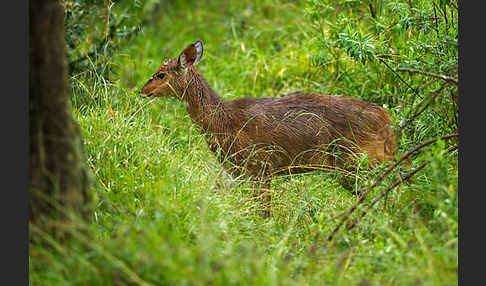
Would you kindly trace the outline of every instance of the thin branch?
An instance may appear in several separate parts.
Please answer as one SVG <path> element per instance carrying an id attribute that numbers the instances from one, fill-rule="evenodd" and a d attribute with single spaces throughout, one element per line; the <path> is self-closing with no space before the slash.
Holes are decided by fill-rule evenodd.
<path id="1" fill-rule="evenodd" d="M 428 99 L 430 98 L 430 99 L 427 103 L 422 109 L 418 111 L 411 117 L 399 127 L 401 132 L 407 125 L 418 117 L 421 113 L 427 109 L 427 108 L 432 102 L 435 97 L 440 94 L 440 93 L 445 86 L 446 85 L 442 85 L 439 89 L 433 92 L 423 99 L 416 107 L 416 109 L 419 109 L 424 102 Z M 406 118 L 408 117 L 411 111 L 404 117 Z"/>
<path id="2" fill-rule="evenodd" d="M 383 59 L 379 58 L 376 58 L 381 62 L 396 75 L 399 79 L 401 81 L 417 95 L 420 96 L 418 93 L 418 91 L 409 85 L 397 72 L 386 63 Z"/>
<path id="3" fill-rule="evenodd" d="M 421 91 L 428 87 L 432 84 L 436 82 L 436 79 L 432 79 L 432 80 L 426 82 L 421 86 L 417 89 Z M 413 104 L 414 100 L 415 102 L 415 97 L 417 97 L 417 94 L 414 93 L 410 99 L 405 102 L 405 103 L 409 104 Z M 401 114 L 404 110 L 407 105 L 406 104 L 402 104 L 402 105 L 399 112 L 396 114 Z M 404 117 L 407 118 L 408 118 L 408 115 Z"/>
<path id="4" fill-rule="evenodd" d="M 382 182 L 385 176 L 391 172 L 394 169 L 401 163 L 413 154 L 426 146 L 431 144 L 439 140 L 448 139 L 453 137 L 457 137 L 460 135 L 457 133 L 451 134 L 429 140 L 414 148 L 401 157 L 395 164 L 390 167 L 377 178 L 374 184 L 365 190 L 366 191 L 361 192 L 362 194 L 358 200 L 347 212 L 336 227 L 328 237 L 328 241 L 331 241 L 336 233 L 349 218 L 350 216 L 356 209 L 367 197 L 367 196 L 371 190 Z"/>
<path id="5" fill-rule="evenodd" d="M 443 140 L 448 139 L 459 136 L 459 133 L 454 133 L 450 134 L 429 140 L 416 147 L 402 156 L 402 158 L 394 165 L 395 167 L 401 162 L 406 159 L 411 155 L 424 147 L 433 143 L 439 140 Z"/>
<path id="6" fill-rule="evenodd" d="M 377 40 L 381 35 L 385 33 L 391 28 L 397 24 L 398 24 L 398 21 L 395 21 L 395 22 L 388 26 L 379 34 L 373 38 L 373 40 Z"/>
<path id="7" fill-rule="evenodd" d="M 424 163 L 418 167 L 411 172 L 406 176 L 403 179 L 401 178 L 394 182 L 391 186 L 381 193 L 379 197 L 374 200 L 366 210 L 362 211 L 362 212 L 359 218 L 352 221 L 352 224 L 347 227 L 348 231 L 349 230 L 355 227 L 359 220 L 361 220 L 369 211 L 376 203 L 384 197 L 388 195 L 388 193 L 402 183 L 408 180 L 419 171 L 425 167 L 427 163 Z"/>
<path id="8" fill-rule="evenodd" d="M 457 10 L 458 10 L 458 8 L 457 4 L 453 3 L 455 2 L 453 1 L 448 2 Z"/>
<path id="9" fill-rule="evenodd" d="M 448 23 L 447 10 L 447 6 L 444 5 L 443 7 L 442 5 L 443 9 L 442 8 L 439 10 L 443 13 L 445 21 L 446 27 L 448 27 Z"/>
<path id="10" fill-rule="evenodd" d="M 452 152 L 458 149 L 458 147 L 460 146 L 456 145 L 454 146 L 453 146 L 448 149 L 447 148 L 447 152 Z"/>
<path id="11" fill-rule="evenodd" d="M 402 183 L 408 180 L 419 171 L 425 167 L 427 163 L 427 162 L 421 165 L 408 174 L 403 178 L 401 178 L 394 182 L 389 188 L 382 192 L 380 196 L 373 201 L 370 205 L 367 210 L 363 211 L 360 217 L 360 219 L 364 217 L 367 213 L 378 201 L 384 197 L 393 189 Z"/>
<path id="12" fill-rule="evenodd" d="M 457 47 L 458 45 L 458 43 L 456 42 L 445 40 L 439 40 L 439 42 L 440 42 L 452 45 Z"/>
<path id="13" fill-rule="evenodd" d="M 374 9 L 371 2 L 370 4 L 369 2 L 369 8 L 372 18 L 376 19 L 376 15 Z"/>
<path id="14" fill-rule="evenodd" d="M 435 19 L 435 25 L 434 29 L 436 30 L 437 35 L 439 35 L 438 26 L 437 15 L 436 10 L 436 6 L 435 2 L 433 2 L 433 6 Z"/>
<path id="15" fill-rule="evenodd" d="M 453 77 L 448 76 L 434 73 L 423 71 L 417 69 L 411 68 L 395 68 L 394 71 L 405 71 L 413 73 L 417 73 L 441 79 L 454 84 L 458 85 L 458 79 Z"/>
<path id="16" fill-rule="evenodd" d="M 424 163 L 415 169 L 411 172 L 405 177 L 398 180 L 390 187 L 381 193 L 381 195 L 373 201 L 367 209 L 363 211 L 362 212 L 359 218 L 359 219 L 354 220 L 352 225 L 349 226 L 348 229 L 351 229 L 356 226 L 356 225 L 371 209 L 377 202 L 388 195 L 390 191 L 400 184 L 408 180 L 415 174 L 426 166 L 430 161 Z M 458 145 L 456 145 L 449 148 L 448 148 L 446 152 L 449 153 L 454 151 L 458 149 Z"/>

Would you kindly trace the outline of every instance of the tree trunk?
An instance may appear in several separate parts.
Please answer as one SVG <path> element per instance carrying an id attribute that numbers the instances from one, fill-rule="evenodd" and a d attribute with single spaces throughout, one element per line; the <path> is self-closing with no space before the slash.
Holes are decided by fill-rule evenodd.
<path id="1" fill-rule="evenodd" d="M 29 31 L 30 35 L 29 58 L 29 102 L 30 144 L 30 174 L 31 178 L 29 199 L 30 207 L 30 221 L 40 227 L 49 226 L 51 221 L 68 219 L 67 214 L 72 212 L 83 217 L 87 216 L 91 208 L 89 190 L 92 181 L 90 172 L 86 164 L 79 126 L 72 116 L 70 99 L 71 91 L 68 79 L 64 32 L 64 12 L 58 0 L 29 0 Z"/>

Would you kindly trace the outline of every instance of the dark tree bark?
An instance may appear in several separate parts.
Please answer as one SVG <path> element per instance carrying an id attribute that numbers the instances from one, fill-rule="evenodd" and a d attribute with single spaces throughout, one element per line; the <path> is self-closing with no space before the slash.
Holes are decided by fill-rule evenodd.
<path id="1" fill-rule="evenodd" d="M 30 222 L 44 228 L 52 219 L 59 220 L 67 219 L 66 213 L 73 211 L 77 214 L 86 217 L 91 209 L 89 190 L 91 182 L 91 176 L 85 160 L 79 126 L 72 116 L 70 97 L 71 93 L 67 70 L 64 31 L 64 12 L 58 0 L 29 0 L 29 31 L 30 35 L 29 52 L 29 102 L 30 144 L 30 171 L 31 181 L 29 198 L 30 210 Z"/>

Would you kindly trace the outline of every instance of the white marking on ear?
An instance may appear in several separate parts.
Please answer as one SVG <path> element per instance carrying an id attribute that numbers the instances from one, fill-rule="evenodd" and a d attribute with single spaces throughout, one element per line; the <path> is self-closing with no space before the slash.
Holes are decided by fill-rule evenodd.
<path id="1" fill-rule="evenodd" d="M 178 62 L 181 68 L 185 70 L 188 66 L 189 65 L 193 65 L 197 64 L 200 60 L 203 54 L 203 46 L 201 41 L 198 41 L 188 46 L 180 55 L 178 59 Z M 193 58 L 194 56 L 194 51 L 195 53 L 195 58 Z M 186 57 L 190 57 L 189 59 Z M 188 55 L 185 54 L 187 53 Z"/>
<path id="2" fill-rule="evenodd" d="M 194 44 L 196 48 L 197 55 L 195 61 L 194 60 L 194 65 L 195 65 L 199 62 L 202 57 L 203 53 L 203 46 L 201 41 L 198 41 L 195 43 Z"/>

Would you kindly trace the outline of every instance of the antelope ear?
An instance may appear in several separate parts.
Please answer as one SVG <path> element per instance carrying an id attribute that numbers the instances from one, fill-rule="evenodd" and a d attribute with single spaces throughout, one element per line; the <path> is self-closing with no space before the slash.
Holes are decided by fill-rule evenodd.
<path id="1" fill-rule="evenodd" d="M 180 67 L 184 68 L 184 69 L 191 65 L 193 65 L 197 64 L 200 60 L 203 54 L 203 46 L 201 41 L 198 41 L 186 47 L 180 55 L 178 59 L 178 63 Z"/>

